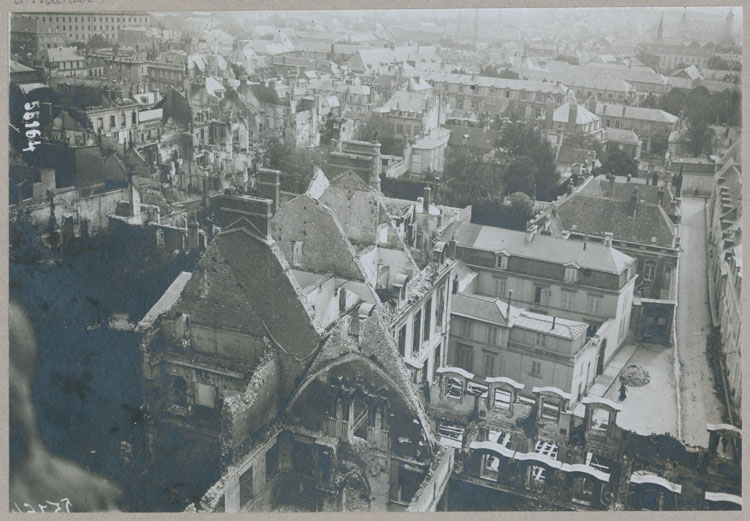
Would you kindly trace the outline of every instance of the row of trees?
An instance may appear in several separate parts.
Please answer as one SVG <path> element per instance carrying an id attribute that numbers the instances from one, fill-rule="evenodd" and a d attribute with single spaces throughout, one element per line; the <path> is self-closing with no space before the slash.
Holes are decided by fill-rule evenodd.
<path id="1" fill-rule="evenodd" d="M 718 125 L 741 126 L 741 92 L 725 90 L 724 92 L 716 93 L 709 92 L 705 87 L 700 86 L 688 91 L 673 89 L 659 100 L 659 106 L 664 110 L 673 114 L 679 114 L 687 120 L 686 140 L 691 153 L 695 156 L 705 153 L 710 153 L 714 132 L 709 125 Z"/>
<path id="2" fill-rule="evenodd" d="M 710 153 L 714 132 L 709 125 L 718 125 L 741 126 L 741 93 L 737 91 L 710 92 L 702 85 L 691 90 L 673 89 L 665 95 L 659 98 L 651 94 L 643 101 L 642 106 L 652 108 L 658 108 L 686 119 L 687 123 L 686 137 L 690 151 L 695 157 L 703 153 Z"/>

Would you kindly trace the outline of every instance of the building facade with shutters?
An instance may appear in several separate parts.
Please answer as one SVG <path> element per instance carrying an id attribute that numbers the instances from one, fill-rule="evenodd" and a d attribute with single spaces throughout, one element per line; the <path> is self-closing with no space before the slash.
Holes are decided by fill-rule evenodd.
<path id="1" fill-rule="evenodd" d="M 595 337 L 598 348 L 594 377 L 602 373 L 606 364 L 628 336 L 633 294 L 636 278 L 634 259 L 607 244 L 570 241 L 538 233 L 535 226 L 526 232 L 505 229 L 462 221 L 450 227 L 456 242 L 456 257 L 462 260 L 477 274 L 470 287 L 470 292 L 510 301 L 512 306 L 522 307 L 533 313 L 558 317 L 587 324 L 586 337 Z"/>

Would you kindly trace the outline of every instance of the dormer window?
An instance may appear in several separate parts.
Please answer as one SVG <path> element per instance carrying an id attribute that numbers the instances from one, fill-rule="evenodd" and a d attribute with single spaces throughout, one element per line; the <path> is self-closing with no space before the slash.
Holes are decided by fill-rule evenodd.
<path id="1" fill-rule="evenodd" d="M 566 267 L 565 269 L 565 273 L 564 278 L 565 282 L 570 282 L 574 283 L 577 282 L 578 278 L 578 269 L 575 267 L 570 266 L 572 267 Z"/>
<path id="2" fill-rule="evenodd" d="M 496 266 L 498 269 L 507 270 L 508 268 L 508 257 L 502 254 L 497 256 L 496 262 Z"/>

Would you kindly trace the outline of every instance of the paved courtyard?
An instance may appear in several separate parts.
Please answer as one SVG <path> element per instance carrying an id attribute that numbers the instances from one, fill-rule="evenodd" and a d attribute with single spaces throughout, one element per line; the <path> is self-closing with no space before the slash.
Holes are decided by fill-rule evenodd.
<path id="1" fill-rule="evenodd" d="M 603 397 L 621 405 L 622 410 L 618 415 L 618 424 L 624 428 L 643 434 L 663 434 L 668 433 L 677 436 L 677 401 L 673 349 L 665 346 L 646 344 L 637 348 L 630 359 L 625 365 L 624 369 L 631 365 L 635 365 L 647 371 L 649 376 L 649 382 L 641 387 L 628 386 L 625 401 L 619 401 L 620 379 L 615 379 Z"/>

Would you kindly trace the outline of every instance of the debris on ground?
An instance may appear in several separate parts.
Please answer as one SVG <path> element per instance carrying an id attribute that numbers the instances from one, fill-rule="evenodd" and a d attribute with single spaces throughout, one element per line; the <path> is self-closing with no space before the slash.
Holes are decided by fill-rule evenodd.
<path id="1" fill-rule="evenodd" d="M 622 383 L 629 387 L 640 387 L 646 385 L 650 382 L 650 376 L 648 371 L 634 364 L 632 364 L 623 370 L 619 378 Z"/>

